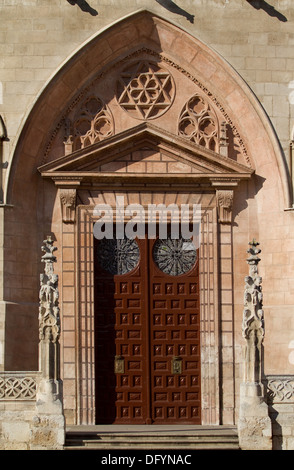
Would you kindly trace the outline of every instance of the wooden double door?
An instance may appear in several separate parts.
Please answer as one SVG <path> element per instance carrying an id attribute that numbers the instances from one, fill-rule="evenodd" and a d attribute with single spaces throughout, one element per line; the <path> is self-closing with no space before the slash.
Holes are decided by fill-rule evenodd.
<path id="1" fill-rule="evenodd" d="M 146 235 L 145 239 L 95 240 L 95 370 L 96 424 L 106 424 L 201 424 L 200 381 L 200 328 L 199 295 L 199 268 L 198 253 L 191 241 L 182 239 L 149 239 Z"/>

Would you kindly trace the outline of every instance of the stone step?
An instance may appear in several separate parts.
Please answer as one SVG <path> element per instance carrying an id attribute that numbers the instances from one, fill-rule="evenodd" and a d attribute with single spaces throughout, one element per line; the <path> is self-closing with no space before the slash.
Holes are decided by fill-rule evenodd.
<path id="1" fill-rule="evenodd" d="M 175 450 L 188 449 L 204 449 L 235 450 L 239 448 L 237 429 L 233 426 L 111 426 L 73 426 L 67 429 L 64 450 L 91 450 L 143 449 L 171 449 Z"/>

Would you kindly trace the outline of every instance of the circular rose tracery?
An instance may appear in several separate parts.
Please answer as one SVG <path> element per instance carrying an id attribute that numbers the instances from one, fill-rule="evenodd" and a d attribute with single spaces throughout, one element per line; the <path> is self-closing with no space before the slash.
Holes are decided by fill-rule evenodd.
<path id="1" fill-rule="evenodd" d="M 172 276 L 177 276 L 186 273 L 192 269 L 197 259 L 197 250 L 191 239 L 183 239 L 185 238 L 173 239 L 169 237 L 166 239 L 159 239 L 155 242 L 153 250 L 153 258 L 155 263 L 160 270 L 165 273 Z"/>
<path id="2" fill-rule="evenodd" d="M 117 84 L 117 98 L 119 105 L 133 117 L 137 119 L 153 119 L 158 117 L 167 111 L 171 105 L 173 101 L 175 93 L 175 85 L 171 74 L 166 70 L 151 62 L 143 61 L 132 64 L 123 70 Z"/>
<path id="3" fill-rule="evenodd" d="M 99 242 L 97 254 L 98 263 L 104 270 L 114 275 L 123 275 L 133 270 L 138 265 L 140 257 L 140 251 L 136 240 L 125 237 L 124 239 L 106 239 L 104 238 Z"/>

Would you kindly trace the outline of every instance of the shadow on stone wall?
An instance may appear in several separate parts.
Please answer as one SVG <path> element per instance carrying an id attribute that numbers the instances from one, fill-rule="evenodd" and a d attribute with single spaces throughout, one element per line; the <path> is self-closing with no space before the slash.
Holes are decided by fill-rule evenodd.
<path id="1" fill-rule="evenodd" d="M 172 0 L 156 0 L 156 2 L 160 4 L 162 6 L 173 13 L 178 14 L 185 17 L 189 21 L 192 23 L 194 23 L 194 15 L 191 14 L 187 12 L 174 3 Z"/>
<path id="2" fill-rule="evenodd" d="M 258 10 L 261 9 L 265 11 L 268 15 L 272 17 L 276 17 L 279 21 L 286 22 L 288 21 L 286 17 L 281 13 L 275 9 L 275 7 L 271 5 L 264 0 L 247 0 L 248 3 Z"/>
<path id="3" fill-rule="evenodd" d="M 89 5 L 87 1 L 83 0 L 66 0 L 72 5 L 77 5 L 83 11 L 89 13 L 93 16 L 97 16 L 98 15 L 98 11 L 94 9 Z"/>

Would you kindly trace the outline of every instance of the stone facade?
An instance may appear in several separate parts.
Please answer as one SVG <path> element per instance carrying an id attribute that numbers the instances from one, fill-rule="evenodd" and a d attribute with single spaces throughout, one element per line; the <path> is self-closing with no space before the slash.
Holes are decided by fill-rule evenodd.
<path id="1" fill-rule="evenodd" d="M 62 447 L 64 415 L 68 424 L 93 424 L 95 407 L 94 384 L 93 227 L 96 205 L 102 203 L 115 207 L 115 196 L 124 195 L 128 203 L 202 203 L 202 241 L 200 252 L 202 424 L 238 424 L 247 404 L 242 386 L 247 365 L 242 327 L 244 304 L 244 279 L 248 274 L 246 252 L 250 239 L 259 240 L 262 251 L 258 274 L 262 279 L 264 334 L 258 380 L 262 385 L 262 400 L 271 419 L 271 434 L 265 433 L 273 448 L 294 449 L 292 386 L 294 371 L 293 263 L 294 259 L 293 216 L 293 151 L 294 75 L 293 34 L 294 8 L 290 0 L 273 2 L 238 0 L 179 1 L 175 2 L 137 0 L 72 2 L 67 0 L 0 0 L 1 31 L 0 88 L 1 225 L 0 398 L 1 448 L 40 448 L 49 434 L 50 449 Z M 59 275 L 60 351 L 40 344 L 38 316 L 41 264 L 40 247 L 46 235 L 50 233 L 58 250 L 55 272 Z M 52 406 L 40 411 L 35 393 L 52 355 L 61 370 L 46 378 L 57 393 L 51 390 Z M 24 422 L 21 434 L 15 423 Z M 141 84 L 147 74 L 151 84 Z M 253 447 L 262 447 L 258 437 Z M 63 398 L 58 388 L 62 380 Z M 252 418 L 257 419 L 260 407 Z"/>

